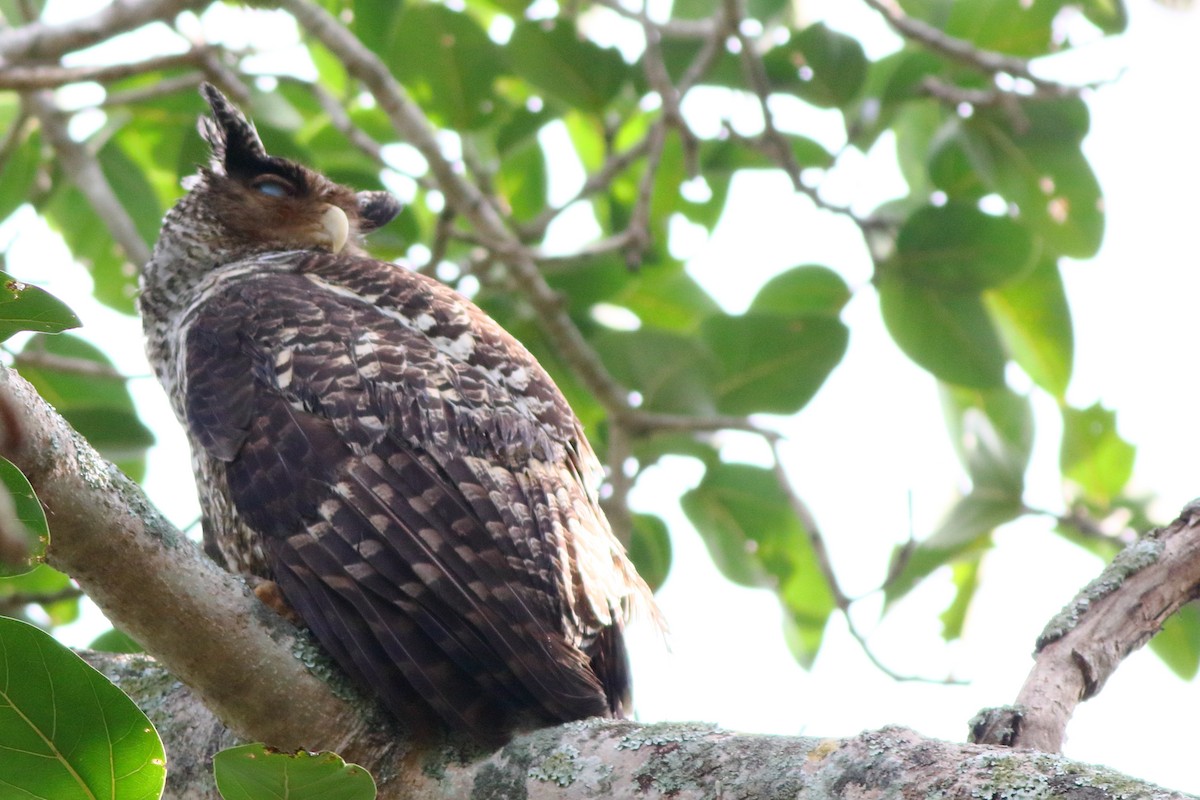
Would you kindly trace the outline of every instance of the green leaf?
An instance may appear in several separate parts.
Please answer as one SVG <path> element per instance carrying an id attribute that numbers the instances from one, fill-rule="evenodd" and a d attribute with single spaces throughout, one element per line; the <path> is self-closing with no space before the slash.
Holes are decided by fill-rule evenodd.
<path id="1" fill-rule="evenodd" d="M 476 128 L 487 122 L 494 108 L 493 82 L 497 75 L 506 71 L 502 52 L 481 27 L 468 14 L 453 11 L 442 4 L 406 4 L 395 27 L 395 34 L 388 48 L 388 64 L 413 97 L 436 122 L 458 129 Z"/>
<path id="2" fill-rule="evenodd" d="M 952 195 L 964 192 L 971 198 L 989 192 L 995 192 L 1019 208 L 1018 220 L 1043 238 L 1054 252 L 1078 258 L 1092 257 L 1098 249 L 1104 232 L 1104 214 L 1099 183 L 1080 146 L 1090 124 L 1086 105 L 1079 99 L 1057 100 L 1029 100 L 1021 103 L 1019 120 L 1008 110 L 988 107 L 978 108 L 968 120 L 954 120 L 929 153 L 929 172 L 935 184 Z"/>
<path id="3" fill-rule="evenodd" d="M 987 315 L 980 295 L 972 291 L 953 291 L 914 283 L 884 274 L 878 285 L 882 316 L 890 334 L 899 346 L 913 361 L 947 383 L 977 388 L 995 388 L 1003 385 L 1006 359 L 999 337 Z"/>
<path id="4" fill-rule="evenodd" d="M 213 766 L 217 787 L 224 800 L 370 800 L 376 797 L 376 786 L 369 772 L 355 764 L 348 764 L 338 755 L 330 752 L 285 754 L 269 750 L 260 742 L 219 751 L 213 758 Z"/>
<path id="5" fill-rule="evenodd" d="M 31 485 L 20 469 L 6 459 L 0 456 L 0 481 L 8 495 L 7 499 L 0 504 L 0 525 L 4 526 L 6 535 L 16 541 L 25 540 L 24 554 L 20 558 L 0 558 L 0 575 L 13 575 L 26 573 L 35 568 L 44 553 L 49 537 L 48 527 L 44 510 Z"/>
<path id="6" fill-rule="evenodd" d="M 840 107 L 848 105 L 858 93 L 866 77 L 867 61 L 863 48 L 856 39 L 827 27 L 824 23 L 815 23 L 794 35 L 787 45 L 773 49 L 764 56 L 763 63 L 773 84 L 791 89 L 804 100 L 820 107 Z"/>
<path id="7" fill-rule="evenodd" d="M 1052 48 L 1052 25 L 1062 5 L 1058 0 L 1031 2 L 1027 0 L 972 0 L 972 2 L 955 2 L 944 29 L 949 35 L 972 42 L 979 48 L 1022 56 L 1034 56 L 1049 53 Z"/>
<path id="8" fill-rule="evenodd" d="M 981 557 L 977 555 L 972 558 L 962 560 L 952 566 L 952 577 L 955 588 L 954 602 L 939 616 L 943 626 L 943 640 L 952 641 L 961 638 L 967 614 L 978 587 Z"/>
<path id="9" fill-rule="evenodd" d="M 851 298 L 851 292 L 844 279 L 830 268 L 817 265 L 805 265 L 795 267 L 775 275 L 762 286 L 750 304 L 748 314 L 767 314 L 791 317 L 814 315 L 827 315 L 836 317 Z"/>
<path id="10" fill-rule="evenodd" d="M 102 652 L 117 653 L 140 653 L 145 651 L 143 647 L 127 634 L 114 628 L 110 629 L 100 634 L 88 645 L 88 649 Z"/>
<path id="11" fill-rule="evenodd" d="M 631 70 L 616 50 L 601 47 L 581 36 L 567 18 L 552 22 L 524 21 L 517 25 L 506 48 L 506 53 L 515 71 L 539 89 L 573 107 L 595 113 L 604 109 L 631 76 Z"/>
<path id="12" fill-rule="evenodd" d="M 944 414 L 951 438 L 959 457 L 971 478 L 976 493 L 1020 505 L 1024 484 L 1024 474 L 1031 456 L 1034 434 L 1032 407 L 1028 398 L 1014 393 L 1006 388 L 979 390 L 941 385 L 941 396 Z"/>
<path id="13" fill-rule="evenodd" d="M 670 570 L 672 559 L 672 548 L 667 526 L 660 517 L 648 514 L 632 514 L 633 528 L 628 550 L 630 559 L 641 576 L 653 591 L 657 591 L 665 580 Z"/>
<path id="14" fill-rule="evenodd" d="M 21 282 L 0 271 L 0 342 L 21 331 L 35 331 L 54 333 L 81 326 L 78 317 L 63 303 L 52 295 L 37 287 Z"/>
<path id="15" fill-rule="evenodd" d="M 114 461 L 133 478 L 138 478 L 144 469 L 145 452 L 155 441 L 153 434 L 139 419 L 125 379 L 117 374 L 107 356 L 96 347 L 73 335 L 55 337 L 35 336 L 29 340 L 13 362 L 17 369 L 64 418 L 105 456 Z"/>
<path id="16" fill-rule="evenodd" d="M 1087 19 L 1095 25 L 1103 32 L 1110 35 L 1123 33 L 1126 29 L 1128 24 L 1128 13 L 1123 0 L 1085 0 L 1080 5 L 1081 10 Z"/>
<path id="17" fill-rule="evenodd" d="M 1032 272 L 1002 286 L 984 293 L 983 300 L 1007 350 L 1016 362 L 1036 384 L 1061 401 L 1064 397 L 1072 374 L 1074 341 L 1071 314 L 1058 265 L 1053 258 L 1042 258 Z"/>
<path id="18" fill-rule="evenodd" d="M 715 563 L 726 577 L 738 584 L 771 588 L 777 593 L 793 628 L 789 641 L 801 664 L 809 666 L 819 650 L 826 622 L 835 604 L 806 532 L 793 510 L 786 494 L 770 470 L 745 464 L 720 463 L 710 465 L 699 485 L 684 495 L 681 501 L 683 509 L 704 540 Z"/>
<path id="19" fill-rule="evenodd" d="M 1200 669 L 1200 612 L 1193 603 L 1183 606 L 1163 623 L 1161 631 L 1150 640 L 1150 647 L 1155 653 L 1177 676 L 1186 681 L 1194 679 Z"/>
<path id="20" fill-rule="evenodd" d="M 547 169 L 543 151 L 536 139 L 530 139 L 523 145 L 512 150 L 503 160 L 495 177 L 495 189 L 508 203 L 514 218 L 520 221 L 530 220 L 545 208 L 547 200 Z"/>
<path id="21" fill-rule="evenodd" d="M 71 581 L 68 576 L 44 564 L 40 564 L 31 571 L 12 577 L 0 578 L 0 599 L 6 602 L 11 609 L 13 604 L 13 595 L 19 594 L 28 597 L 45 598 L 37 604 L 48 618 L 50 627 L 67 624 L 76 620 L 79 614 L 79 600 L 77 596 L 70 596 L 56 600 L 51 598 L 63 597 L 63 593 L 71 587 Z"/>
<path id="22" fill-rule="evenodd" d="M 894 576 L 883 589 L 888 606 L 905 595 L 937 569 L 963 559 L 975 558 L 983 551 L 991 547 L 991 532 L 997 527 L 1019 517 L 1023 510 L 1019 503 L 1007 497 L 993 497 L 986 494 L 973 493 L 959 499 L 951 508 L 938 527 L 929 537 L 910 550 L 898 549 L 893 556 Z"/>
<path id="23" fill-rule="evenodd" d="M 0 749 L 3 753 L 3 785 L 17 797 L 36 797 L 60 800 L 159 798 L 165 785 L 165 758 L 162 743 L 148 719 L 127 696 L 94 669 L 38 628 L 13 619 L 0 618 Z"/>
<path id="24" fill-rule="evenodd" d="M 1089 501 L 1105 506 L 1110 505 L 1122 491 L 1131 477 L 1136 451 L 1135 447 L 1120 437 L 1117 431 L 1116 414 L 1097 403 L 1088 408 L 1080 410 L 1066 406 L 1062 407 L 1063 421 L 1063 434 L 1060 455 L 1060 465 L 1063 475 L 1077 486 Z"/>
<path id="25" fill-rule="evenodd" d="M 41 138 L 39 129 L 31 127 L 24 140 L 8 153 L 8 157 L 0 166 L 0 223 L 30 198 L 41 159 Z"/>
<path id="26" fill-rule="evenodd" d="M 844 355 L 848 344 L 849 331 L 840 320 L 826 316 L 800 316 L 790 317 L 750 313 L 740 316 L 719 315 L 706 318 L 700 327 L 701 339 L 716 359 L 719 370 L 712 386 L 718 412 L 729 414 L 748 414 L 758 412 L 789 414 L 797 412 L 808 403 Z"/>
<path id="27" fill-rule="evenodd" d="M 615 378 L 628 388 L 640 392 L 643 407 L 647 410 L 698 415 L 713 414 L 716 410 L 716 399 L 711 395 L 714 378 L 719 368 L 713 356 L 693 337 L 643 326 L 635 331 L 606 331 L 597 336 L 593 342 L 603 361 Z"/>
<path id="28" fill-rule="evenodd" d="M 957 290 L 975 290 L 997 286 L 1021 276 L 1033 268 L 1035 252 L 1031 236 L 1021 225 L 1008 218 L 990 216 L 971 206 L 952 203 L 940 207 L 926 206 L 910 215 L 898 232 L 895 258 L 888 266 L 911 283 Z"/>

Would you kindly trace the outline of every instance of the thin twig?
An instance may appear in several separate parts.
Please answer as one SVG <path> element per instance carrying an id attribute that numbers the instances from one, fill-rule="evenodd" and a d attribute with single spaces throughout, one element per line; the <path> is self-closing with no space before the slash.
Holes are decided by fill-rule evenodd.
<path id="1" fill-rule="evenodd" d="M 209 4 L 212 0 L 125 0 L 108 4 L 93 14 L 58 24 L 53 24 L 37 21 L 15 28 L 0 30 L 0 69 L 15 62 L 52 61 L 68 52 L 79 50 L 155 21 L 170 19 L 187 9 L 198 9 Z"/>
<path id="2" fill-rule="evenodd" d="M 1002 73 L 1026 79 L 1041 89 L 1069 94 L 1077 93 L 1079 89 L 1038 77 L 1032 72 L 1028 60 L 980 48 L 967 41 L 953 37 L 918 19 L 908 16 L 894 0 L 863 0 L 864 3 L 882 15 L 891 27 L 904 38 L 918 42 L 933 50 L 959 62 L 993 75 Z"/>
<path id="3" fill-rule="evenodd" d="M 808 537 L 817 566 L 829 589 L 835 605 L 845 618 L 849 632 L 874 666 L 893 680 L 904 682 L 922 682 L 942 685 L 957 684 L 957 680 L 950 678 L 938 679 L 899 673 L 886 665 L 873 651 L 869 644 L 868 637 L 859 630 L 852 618 L 851 607 L 854 601 L 841 587 L 835 573 L 825 540 L 810 509 L 796 491 L 784 466 L 780 450 L 781 438 L 768 439 L 772 448 L 774 473 L 780 487 L 784 492 L 793 511 Z"/>
<path id="4" fill-rule="evenodd" d="M 59 355 L 42 349 L 27 348 L 16 354 L 14 366 L 20 371 L 24 367 L 44 368 L 53 371 L 91 377 L 119 379 L 124 381 L 128 377 L 110 365 L 83 358 Z"/>
<path id="5" fill-rule="evenodd" d="M 202 61 L 203 53 L 197 48 L 184 53 L 154 57 L 140 61 L 113 64 L 66 67 L 54 64 L 26 66 L 10 66 L 0 70 L 0 88 L 21 91 L 56 87 L 77 82 L 90 81 L 103 83 L 122 79 L 132 76 L 187 65 L 193 65 Z"/>
<path id="6" fill-rule="evenodd" d="M 771 90 L 765 67 L 752 42 L 742 29 L 741 22 L 744 18 L 744 10 L 742 0 L 723 0 L 734 36 L 739 43 L 742 68 L 747 81 L 757 98 L 763 119 L 763 131 L 762 136 L 764 143 L 773 153 L 773 158 L 792 182 L 795 189 L 800 192 L 807 188 L 801 177 L 801 170 L 790 147 L 776 126 L 769 101 Z"/>
<path id="7" fill-rule="evenodd" d="M 65 601 L 78 599 L 83 596 L 83 592 L 78 586 L 68 586 L 59 590 L 47 593 L 35 592 L 15 592 L 11 594 L 0 596 L 0 611 L 9 614 L 31 604 L 47 605 Z"/>

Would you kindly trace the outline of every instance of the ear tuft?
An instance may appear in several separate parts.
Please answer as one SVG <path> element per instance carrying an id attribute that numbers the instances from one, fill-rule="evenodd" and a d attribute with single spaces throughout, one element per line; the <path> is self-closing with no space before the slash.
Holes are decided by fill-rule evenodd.
<path id="1" fill-rule="evenodd" d="M 357 194 L 357 202 L 360 219 L 360 230 L 365 233 L 381 227 L 394 219 L 400 212 L 402 207 L 399 200 L 386 191 L 362 191 Z"/>
<path id="2" fill-rule="evenodd" d="M 232 175 L 253 173 L 261 162 L 267 160 L 268 156 L 254 127 L 236 107 L 212 84 L 206 82 L 201 84 L 200 91 L 212 110 L 212 116 L 201 117 L 198 124 L 199 132 L 212 148 L 212 169 L 219 174 Z"/>

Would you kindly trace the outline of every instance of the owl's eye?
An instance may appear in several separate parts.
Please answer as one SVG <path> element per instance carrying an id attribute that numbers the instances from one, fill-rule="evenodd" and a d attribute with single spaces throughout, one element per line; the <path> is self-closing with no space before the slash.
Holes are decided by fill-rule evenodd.
<path id="1" fill-rule="evenodd" d="M 265 195 L 276 197 L 284 197 L 291 196 L 294 192 L 293 188 L 289 183 L 275 175 L 263 175 L 254 179 L 251 185 L 257 191 Z"/>

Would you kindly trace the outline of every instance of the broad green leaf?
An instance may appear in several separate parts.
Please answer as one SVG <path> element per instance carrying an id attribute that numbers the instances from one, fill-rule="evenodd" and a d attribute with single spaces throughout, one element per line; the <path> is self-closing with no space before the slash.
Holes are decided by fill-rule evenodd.
<path id="1" fill-rule="evenodd" d="M 44 510 L 28 480 L 19 468 L 4 458 L 0 456 L 0 491 L 7 492 L 7 498 L 0 502 L 0 523 L 6 528 L 5 537 L 26 543 L 22 557 L 0 559 L 0 575 L 14 575 L 26 573 L 35 568 L 44 553 L 49 536 L 49 531 Z"/>
<path id="2" fill-rule="evenodd" d="M 665 580 L 670 570 L 672 559 L 672 548 L 667 526 L 660 517 L 648 514 L 632 514 L 633 528 L 628 550 L 629 556 L 639 574 L 653 591 L 657 591 Z"/>
<path id="3" fill-rule="evenodd" d="M 139 653 L 144 652 L 142 646 L 126 633 L 115 628 L 111 628 L 100 634 L 88 645 L 88 649 L 102 652 L 117 653 Z"/>
<path id="4" fill-rule="evenodd" d="M 623 84 L 631 78 L 631 69 L 616 50 L 600 47 L 579 34 L 568 18 L 552 22 L 524 21 L 517 25 L 506 48 L 506 53 L 514 70 L 539 89 L 575 108 L 595 113 L 601 111 L 616 95 Z"/>
<path id="5" fill-rule="evenodd" d="M 1009 354 L 1034 382 L 1056 398 L 1063 399 L 1072 374 L 1074 342 L 1072 320 L 1060 272 L 1056 260 L 1043 257 L 1033 271 L 1018 279 L 984 293 L 983 300 Z"/>
<path id="6" fill-rule="evenodd" d="M 41 142 L 40 131 L 31 127 L 25 139 L 8 153 L 8 157 L 0 166 L 0 223 L 4 220 L 15 210 L 29 199 L 41 159 Z"/>
<path id="7" fill-rule="evenodd" d="M 795 317 L 813 315 L 827 315 L 836 317 L 851 298 L 851 292 L 844 279 L 831 269 L 818 265 L 805 265 L 792 268 L 774 276 L 762 286 L 752 301 L 748 310 L 748 314 L 769 314 Z"/>
<path id="8" fill-rule="evenodd" d="M 980 556 L 975 554 L 975 557 L 962 560 L 952 566 L 952 577 L 955 588 L 955 596 L 953 602 L 940 616 L 943 627 L 942 635 L 944 640 L 951 641 L 961 638 L 965 624 L 966 617 L 979 584 Z"/>
<path id="9" fill-rule="evenodd" d="M 353 14 L 350 29 L 362 43 L 386 60 L 390 59 L 394 56 L 393 43 L 401 26 L 404 12 L 409 4 L 395 0 L 352 0 Z M 309 48 L 314 51 L 322 48 Z"/>
<path id="10" fill-rule="evenodd" d="M 670 260 L 638 269 L 625 283 L 621 291 L 613 297 L 613 301 L 631 310 L 647 324 L 659 328 L 685 332 L 694 331 L 705 318 L 721 312 L 716 302 L 687 271 L 681 262 Z"/>
<path id="11" fill-rule="evenodd" d="M 1024 474 L 1031 456 L 1034 434 L 1033 412 L 1029 399 L 1005 388 L 978 390 L 944 385 L 940 387 L 944 415 L 951 438 L 961 461 L 971 478 L 976 493 L 995 499 L 1004 499 L 1014 504 L 1020 504 L 1024 483 Z"/>
<path id="12" fill-rule="evenodd" d="M 347 764 L 339 755 L 329 752 L 287 754 L 269 750 L 261 742 L 222 750 L 213 757 L 213 768 L 218 790 L 224 800 L 358 800 L 373 800 L 376 796 L 376 786 L 369 772 L 355 764 Z"/>
<path id="13" fill-rule="evenodd" d="M 921 86 L 929 75 L 936 75 L 947 69 L 947 63 L 930 52 L 910 47 L 869 62 L 863 86 L 854 102 L 843 108 L 850 142 L 864 152 L 869 150 L 881 133 L 892 126 L 899 112 L 907 103 L 914 102 L 928 108 L 939 118 L 944 114 L 944 110 L 935 106 Z M 898 155 L 904 156 L 906 148 L 902 146 L 898 148 Z M 926 151 L 923 147 L 919 152 L 922 157 Z M 910 180 L 910 187 L 916 192 L 914 184 Z"/>
<path id="14" fill-rule="evenodd" d="M 400 15 L 389 47 L 388 62 L 397 78 L 402 81 L 413 97 L 431 117 L 447 126 L 460 129 L 476 128 L 486 122 L 494 108 L 493 83 L 497 75 L 505 71 L 503 55 L 498 47 L 468 14 L 454 11 L 441 4 L 407 4 Z"/>
<path id="15" fill-rule="evenodd" d="M 979 108 L 967 120 L 953 119 L 929 152 L 929 172 L 935 184 L 952 195 L 961 191 L 972 197 L 994 191 L 1019 208 L 1018 220 L 1040 235 L 1054 252 L 1084 259 L 1096 253 L 1104 232 L 1104 215 L 1099 184 L 1080 146 L 1090 126 L 1087 108 L 1080 99 L 1023 101 L 1019 120 L 1007 110 L 989 107 Z"/>
<path id="16" fill-rule="evenodd" d="M 105 456 L 114 461 L 132 477 L 139 478 L 144 469 L 145 450 L 154 443 L 153 433 L 140 421 L 124 378 L 116 374 L 110 360 L 96 347 L 74 336 L 67 335 L 54 337 L 39 336 L 31 338 L 14 361 L 16 368 L 65 419 Z"/>
<path id="17" fill-rule="evenodd" d="M 1117 431 L 1116 414 L 1097 403 L 1084 410 L 1063 406 L 1063 434 L 1060 455 L 1060 465 L 1063 475 L 1075 484 L 1089 501 L 1105 506 L 1111 503 L 1122 491 L 1131 477 L 1136 451 L 1135 447 L 1123 439 Z"/>
<path id="18" fill-rule="evenodd" d="M 787 45 L 771 49 L 762 59 L 772 83 L 783 89 L 789 89 L 808 102 L 821 107 L 840 107 L 848 105 L 858 93 L 866 76 L 868 62 L 862 47 L 855 38 L 828 28 L 824 23 L 816 23 L 795 34 Z"/>
<path id="19" fill-rule="evenodd" d="M 990 216 L 971 206 L 952 203 L 941 207 L 927 206 L 910 215 L 898 232 L 895 257 L 888 267 L 913 284 L 956 290 L 975 290 L 1002 285 L 1023 275 L 1033 268 L 1035 252 L 1031 236 L 1020 224 L 1008 218 Z"/>
<path id="20" fill-rule="evenodd" d="M 810 666 L 819 648 L 826 622 L 835 605 L 805 530 L 793 511 L 787 496 L 770 470 L 745 464 L 719 463 L 710 466 L 699 485 L 684 495 L 681 501 L 683 509 L 704 540 L 715 563 L 727 578 L 742 585 L 772 588 L 778 595 L 794 630 L 788 640 L 801 664 Z"/>
<path id="21" fill-rule="evenodd" d="M 499 195 L 506 200 L 514 218 L 520 221 L 532 219 L 545 208 L 547 199 L 547 169 L 544 153 L 536 139 L 530 139 L 523 145 L 510 152 L 503 160 L 495 177 L 495 188 Z"/>
<path id="22" fill-rule="evenodd" d="M 716 411 L 716 398 L 712 395 L 715 376 L 720 368 L 713 355 L 698 342 L 696 338 L 643 326 L 637 331 L 606 331 L 597 336 L 593 343 L 602 359 L 615 378 L 625 386 L 641 395 L 642 407 L 654 411 L 700 415 L 711 414 Z"/>
<path id="23" fill-rule="evenodd" d="M 81 324 L 77 316 L 64 304 L 52 295 L 35 286 L 21 282 L 0 271 L 0 342 L 21 331 L 35 331 L 54 333 L 77 327 Z"/>
<path id="24" fill-rule="evenodd" d="M 994 388 L 1003 385 L 1006 359 L 999 337 L 987 315 L 981 298 L 977 292 L 948 290 L 916 284 L 900 278 L 884 275 L 878 286 L 882 316 L 890 334 L 903 351 L 916 363 L 947 383 L 977 388 Z"/>
<path id="25" fill-rule="evenodd" d="M 1159 633 L 1150 640 L 1150 647 L 1155 653 L 1177 676 L 1186 681 L 1194 679 L 1200 669 L 1200 612 L 1194 604 L 1189 603 L 1181 608 L 1164 622 Z"/>
<path id="26" fill-rule="evenodd" d="M 162 743 L 147 717 L 117 687 L 46 633 L 27 623 L 0 617 L 0 751 L 3 755 L 0 783 L 6 796 L 71 800 L 149 800 L 160 797 L 165 783 L 165 757 Z"/>
<path id="27" fill-rule="evenodd" d="M 49 620 L 49 627 L 67 624 L 76 620 L 79 615 L 79 599 L 77 593 L 73 591 L 70 577 L 44 564 L 40 564 L 31 571 L 11 577 L 0 578 L 0 601 L 5 601 L 12 608 L 13 595 L 22 595 L 29 598 L 40 598 L 35 603 Z M 18 612 L 13 611 L 12 616 L 18 616 Z M 25 619 L 22 612 L 21 618 Z"/>
<path id="28" fill-rule="evenodd" d="M 893 557 L 894 576 L 883 589 L 888 606 L 905 595 L 938 568 L 955 563 L 959 560 L 977 558 L 979 553 L 991 547 L 991 533 L 997 527 L 1018 518 L 1023 510 L 1019 503 L 1005 497 L 994 498 L 983 494 L 972 493 L 958 500 L 931 535 L 908 551 L 898 547 Z"/>
<path id="29" fill-rule="evenodd" d="M 758 412 L 790 414 L 800 410 L 814 395 L 845 354 L 850 332 L 842 322 L 828 316 L 783 316 L 750 313 L 740 316 L 717 315 L 705 319 L 700 328 L 702 340 L 715 357 L 720 370 L 712 385 L 718 411 L 729 414 L 748 414 Z"/>
<path id="30" fill-rule="evenodd" d="M 972 0 L 972 2 L 956 2 L 944 29 L 949 35 L 972 42 L 979 48 L 1022 56 L 1044 55 L 1052 50 L 1052 25 L 1063 4 L 1057 0 L 1030 2 L 1026 0 Z"/>

